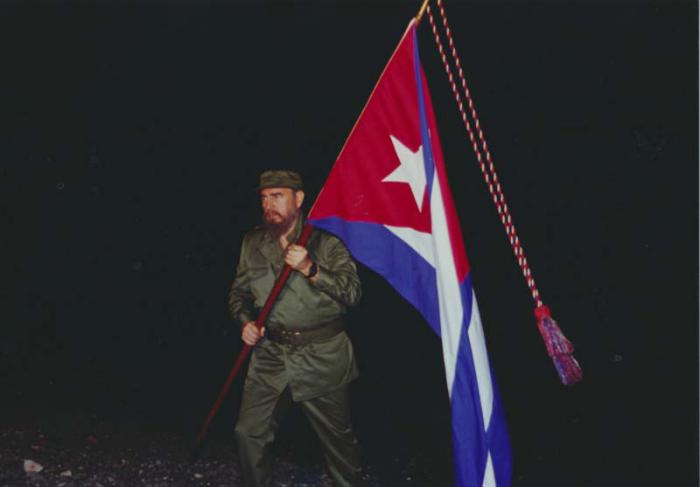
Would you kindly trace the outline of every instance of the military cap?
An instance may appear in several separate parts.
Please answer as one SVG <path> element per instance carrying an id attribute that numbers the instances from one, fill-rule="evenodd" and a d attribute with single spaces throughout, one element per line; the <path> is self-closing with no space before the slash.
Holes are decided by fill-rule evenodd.
<path id="1" fill-rule="evenodd" d="M 266 170 L 260 176 L 260 184 L 257 191 L 267 188 L 275 187 L 290 188 L 296 190 L 303 190 L 303 184 L 301 176 L 296 172 L 289 170 Z"/>

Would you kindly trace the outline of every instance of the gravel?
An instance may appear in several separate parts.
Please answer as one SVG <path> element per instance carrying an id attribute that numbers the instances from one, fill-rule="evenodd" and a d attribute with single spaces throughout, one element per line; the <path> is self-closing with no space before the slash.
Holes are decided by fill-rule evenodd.
<path id="1" fill-rule="evenodd" d="M 185 486 L 206 487 L 239 485 L 240 473 L 233 439 L 224 435 L 208 440 L 196 459 L 191 456 L 191 443 L 183 434 L 135 429 L 118 428 L 89 418 L 71 418 L 45 426 L 9 426 L 0 428 L 0 487 L 21 486 L 92 487 L 130 486 L 159 487 Z M 332 485 L 319 459 L 300 462 L 292 452 L 277 451 L 273 473 L 273 486 L 325 487 Z M 367 478 L 371 486 L 380 485 L 369 473 Z M 38 472 L 25 471 L 33 463 Z"/>

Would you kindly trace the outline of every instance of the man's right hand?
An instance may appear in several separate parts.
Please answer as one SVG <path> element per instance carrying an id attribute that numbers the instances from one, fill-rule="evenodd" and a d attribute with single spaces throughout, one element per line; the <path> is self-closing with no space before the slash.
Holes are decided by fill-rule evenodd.
<path id="1" fill-rule="evenodd" d="M 263 327 L 259 330 L 256 326 L 254 321 L 249 321 L 244 324 L 242 330 L 241 338 L 246 344 L 250 346 L 254 346 L 265 334 L 265 327 Z"/>

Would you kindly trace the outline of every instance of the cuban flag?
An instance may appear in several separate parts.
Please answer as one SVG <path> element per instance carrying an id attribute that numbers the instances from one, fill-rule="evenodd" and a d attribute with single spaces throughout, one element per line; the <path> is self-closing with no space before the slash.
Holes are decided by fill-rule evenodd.
<path id="1" fill-rule="evenodd" d="M 389 61 L 339 155 L 308 217 L 311 224 L 337 235 L 347 246 L 355 258 L 384 277 L 406 300 L 416 307 L 441 340 L 452 416 L 452 430 L 456 485 L 461 486 L 508 486 L 511 479 L 510 449 L 504 415 L 487 355 L 483 331 L 459 224 L 450 192 L 431 102 L 417 47 L 416 23 L 413 19 Z"/>

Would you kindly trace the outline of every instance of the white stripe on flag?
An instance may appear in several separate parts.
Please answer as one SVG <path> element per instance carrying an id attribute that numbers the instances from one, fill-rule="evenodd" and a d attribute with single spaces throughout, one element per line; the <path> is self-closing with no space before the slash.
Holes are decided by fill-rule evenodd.
<path id="1" fill-rule="evenodd" d="M 486 466 L 483 483 L 482 482 L 482 487 L 496 487 L 496 483 L 495 474 L 492 461 L 491 453 L 489 452 L 487 457 L 487 461 Z"/>
<path id="2" fill-rule="evenodd" d="M 431 195 L 432 234 L 421 232 L 406 227 L 384 226 L 391 232 L 405 242 L 432 266 L 436 269 L 436 279 L 438 291 L 442 341 L 448 389 L 450 398 L 456 370 L 456 364 L 464 311 L 461 296 L 447 224 L 440 185 L 435 173 Z M 485 430 L 488 430 L 493 407 L 493 392 L 486 346 L 475 294 L 472 291 L 472 307 L 468 331 L 468 336 L 474 363 Z"/>
<path id="3" fill-rule="evenodd" d="M 433 238 L 436 259 L 436 278 L 438 291 L 443 357 L 445 365 L 448 390 L 451 399 L 456 367 L 460 338 L 463 322 L 463 307 L 456 268 L 452 250 L 441 189 L 437 172 L 434 172 L 431 196 L 431 214 Z"/>
<path id="4" fill-rule="evenodd" d="M 484 430 L 488 431 L 493 408 L 493 389 L 488 358 L 480 315 L 475 294 L 472 290 L 472 310 L 468 334 L 471 349 L 474 363 L 484 424 Z"/>
<path id="5" fill-rule="evenodd" d="M 435 261 L 433 245 L 433 238 L 432 234 L 415 230 L 411 228 L 386 225 L 383 226 L 406 243 L 433 267 L 435 267 Z"/>

